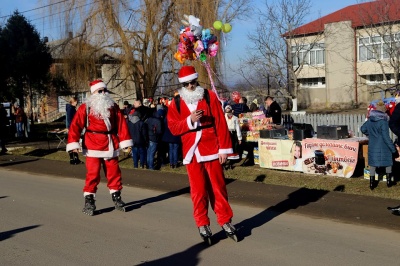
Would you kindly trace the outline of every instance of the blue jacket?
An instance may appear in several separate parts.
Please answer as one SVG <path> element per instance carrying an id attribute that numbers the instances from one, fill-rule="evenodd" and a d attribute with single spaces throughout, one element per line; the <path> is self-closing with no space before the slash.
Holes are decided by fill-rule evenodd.
<path id="1" fill-rule="evenodd" d="M 368 162 L 370 166 L 380 167 L 393 166 L 393 161 L 392 156 L 396 151 L 395 147 L 391 140 L 389 136 L 389 131 L 388 116 L 384 113 L 380 111 L 375 110 L 371 111 L 369 119 L 361 126 L 361 132 L 369 137 L 368 150 Z"/>
<path id="2" fill-rule="evenodd" d="M 66 126 L 68 130 L 72 122 L 73 118 L 75 115 L 77 111 L 76 107 L 70 104 L 66 104 Z"/>

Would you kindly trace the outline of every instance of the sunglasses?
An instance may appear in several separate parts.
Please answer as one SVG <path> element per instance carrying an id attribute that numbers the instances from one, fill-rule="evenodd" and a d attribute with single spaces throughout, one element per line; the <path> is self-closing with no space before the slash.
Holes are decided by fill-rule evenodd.
<path id="1" fill-rule="evenodd" d="M 108 90 L 104 88 L 105 89 L 98 90 L 98 93 L 101 94 L 104 92 L 104 93 L 108 92 Z"/>
<path id="2" fill-rule="evenodd" d="M 185 82 L 181 84 L 185 87 L 187 87 L 190 83 L 192 85 L 196 85 L 197 83 L 197 79 L 193 80 L 189 82 Z"/>

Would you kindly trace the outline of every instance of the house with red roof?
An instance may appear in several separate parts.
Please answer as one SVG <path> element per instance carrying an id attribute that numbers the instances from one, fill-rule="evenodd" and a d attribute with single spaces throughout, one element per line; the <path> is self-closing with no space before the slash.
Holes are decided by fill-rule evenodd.
<path id="1" fill-rule="evenodd" d="M 307 108 L 344 108 L 367 105 L 370 101 L 384 97 L 390 97 L 390 93 L 394 92 L 399 83 L 400 63 L 400 0 L 377 0 L 348 6 L 290 31 L 283 36 L 286 40 L 288 48 L 289 73 L 290 77 L 292 94 L 296 96 L 300 107 Z"/>

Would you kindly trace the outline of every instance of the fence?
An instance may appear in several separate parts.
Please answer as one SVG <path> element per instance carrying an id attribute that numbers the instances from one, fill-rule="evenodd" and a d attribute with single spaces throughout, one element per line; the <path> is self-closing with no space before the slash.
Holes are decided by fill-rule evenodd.
<path id="1" fill-rule="evenodd" d="M 317 130 L 317 125 L 348 125 L 348 130 L 353 132 L 355 137 L 360 137 L 364 136 L 360 130 L 361 125 L 365 122 L 366 118 L 366 114 L 307 114 L 295 115 L 291 114 L 292 117 L 295 123 L 302 123 L 311 124 L 316 132 Z M 395 138 L 395 136 L 390 130 L 390 136 L 393 141 Z"/>

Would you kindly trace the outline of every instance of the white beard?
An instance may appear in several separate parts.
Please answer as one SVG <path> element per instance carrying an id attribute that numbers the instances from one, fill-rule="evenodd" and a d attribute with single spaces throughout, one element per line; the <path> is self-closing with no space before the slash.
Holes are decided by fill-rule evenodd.
<path id="1" fill-rule="evenodd" d="M 114 101 L 113 100 L 108 94 L 109 93 L 99 94 L 97 93 L 92 95 L 87 99 L 86 103 L 90 109 L 90 114 L 94 116 L 99 119 L 103 119 L 111 117 L 110 116 L 110 108 L 114 105 Z"/>
<path id="2" fill-rule="evenodd" d="M 184 87 L 179 90 L 180 97 L 188 104 L 193 104 L 197 102 L 202 99 L 203 99 L 204 95 L 204 88 L 200 87 L 202 86 L 197 86 L 194 91 L 191 91 L 185 88 Z"/>

